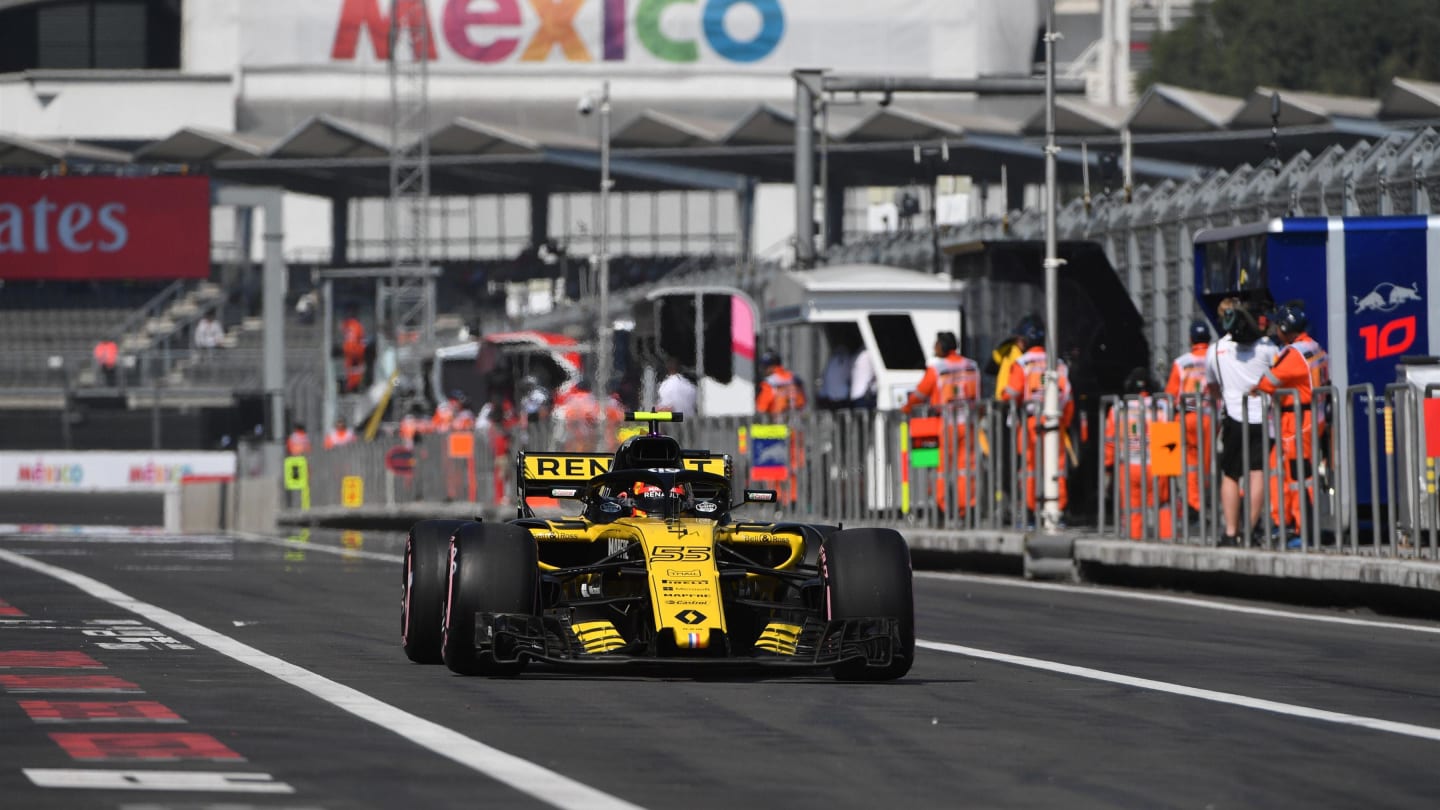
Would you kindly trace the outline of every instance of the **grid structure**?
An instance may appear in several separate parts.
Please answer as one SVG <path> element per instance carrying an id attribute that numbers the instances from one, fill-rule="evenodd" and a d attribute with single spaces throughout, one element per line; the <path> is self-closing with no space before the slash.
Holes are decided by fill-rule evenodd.
<path id="1" fill-rule="evenodd" d="M 382 311 L 390 320 L 397 342 L 417 342 L 424 347 L 434 343 L 435 300 L 433 275 L 429 267 L 430 139 L 416 136 L 429 131 L 428 64 L 434 45 L 425 1 L 392 4 L 388 66 L 392 111 L 390 133 L 389 202 L 386 221 L 392 274 L 382 289 Z"/>

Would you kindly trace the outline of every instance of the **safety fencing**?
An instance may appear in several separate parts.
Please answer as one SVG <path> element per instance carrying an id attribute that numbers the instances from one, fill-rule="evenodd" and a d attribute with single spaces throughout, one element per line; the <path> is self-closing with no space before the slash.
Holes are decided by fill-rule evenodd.
<path id="1" fill-rule="evenodd" d="M 1239 469 L 1255 468 L 1261 486 L 1251 490 L 1247 476 L 1234 485 L 1238 516 L 1233 522 L 1241 546 L 1274 551 L 1329 552 L 1396 558 L 1440 559 L 1440 501 L 1437 497 L 1436 465 L 1440 450 L 1440 386 L 1395 383 L 1378 396 L 1371 385 L 1316 388 L 1307 406 L 1290 389 L 1260 396 L 1263 424 L 1255 448 L 1241 442 Z M 1220 466 L 1222 409 L 1200 395 L 1105 397 L 1101 409 L 1117 418 L 1105 420 L 1107 441 L 1113 435 L 1114 456 L 1110 464 L 1100 459 L 1098 496 L 1108 504 L 1100 513 L 1098 533 L 1195 545 L 1215 545 L 1227 532 L 1223 493 L 1227 487 Z"/>
<path id="2" fill-rule="evenodd" d="M 776 505 L 749 504 L 737 516 L 940 529 L 1024 529 L 1034 525 L 1033 510 L 1025 495 L 1033 487 L 1039 495 L 1038 435 L 1029 416 L 1003 403 L 992 406 L 951 406 L 934 415 L 912 419 L 870 410 L 843 410 L 798 414 L 778 422 L 719 417 L 664 426 L 684 446 L 731 456 L 735 488 L 774 489 L 778 495 Z M 392 436 L 309 454 L 301 472 L 297 458 L 286 465 L 289 508 L 393 507 L 409 503 L 454 503 L 475 500 L 488 505 L 515 506 L 514 456 L 519 451 L 613 451 L 619 441 L 617 425 L 592 433 L 600 438 L 578 442 L 572 427 L 567 438 L 564 426 L 542 423 L 512 430 L 422 436 L 412 445 Z M 1078 434 L 1065 442 L 1072 457 L 1081 443 Z"/>
<path id="3" fill-rule="evenodd" d="M 773 489 L 778 503 L 746 505 L 735 517 L 951 530 L 1027 531 L 1034 528 L 1045 481 L 1038 419 L 1006 402 L 955 405 L 921 418 L 866 410 L 809 412 L 774 421 L 714 417 L 665 427 L 683 446 L 731 456 L 735 488 Z M 1283 390 L 1263 400 L 1264 427 L 1257 446 L 1241 448 L 1241 468 L 1256 466 L 1260 485 L 1254 499 L 1242 498 L 1239 518 L 1241 546 L 1266 550 L 1440 559 L 1440 504 L 1436 492 L 1436 461 L 1440 456 L 1440 387 L 1396 384 L 1377 394 L 1370 386 L 1316 389 L 1308 407 Z M 1058 483 L 1062 498 L 1093 499 L 1093 529 L 1097 535 L 1213 547 L 1225 533 L 1219 435 L 1224 412 L 1200 394 L 1176 397 L 1105 397 L 1098 426 L 1077 418 L 1064 429 Z M 310 508 L 475 502 L 510 509 L 515 507 L 515 454 L 519 451 L 612 451 L 616 445 L 615 426 L 608 426 L 593 443 L 577 444 L 546 422 L 512 430 L 424 436 L 412 446 L 392 437 L 311 454 L 306 464 Z M 1302 426 L 1308 417 L 1315 428 L 1288 440 L 1286 416 Z M 1093 479 L 1095 489 L 1084 493 L 1065 485 Z M 291 491 L 288 505 L 300 508 L 299 491 Z"/>

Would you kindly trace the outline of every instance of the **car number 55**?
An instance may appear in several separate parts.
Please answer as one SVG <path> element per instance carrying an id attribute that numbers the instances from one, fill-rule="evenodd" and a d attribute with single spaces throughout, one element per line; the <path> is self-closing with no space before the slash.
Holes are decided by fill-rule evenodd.
<path id="1" fill-rule="evenodd" d="M 677 546 L 656 546 L 653 550 L 650 558 L 652 562 L 699 562 L 711 560 L 711 550 L 707 547 L 701 546 L 697 547 Z"/>

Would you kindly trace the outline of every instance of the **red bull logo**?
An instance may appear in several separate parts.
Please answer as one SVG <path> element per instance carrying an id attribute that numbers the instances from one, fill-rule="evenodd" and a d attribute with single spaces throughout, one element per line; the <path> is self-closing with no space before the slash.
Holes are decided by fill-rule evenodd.
<path id="1" fill-rule="evenodd" d="M 1357 315 L 1366 312 L 1377 312 L 1388 313 L 1408 302 L 1418 302 L 1423 300 L 1418 291 L 1418 283 L 1406 287 L 1387 282 L 1381 282 L 1369 293 L 1362 297 L 1352 297 Z"/>

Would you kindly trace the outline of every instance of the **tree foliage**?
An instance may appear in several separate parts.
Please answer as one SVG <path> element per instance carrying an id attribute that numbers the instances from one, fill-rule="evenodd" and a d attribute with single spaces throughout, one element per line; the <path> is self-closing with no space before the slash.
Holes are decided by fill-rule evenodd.
<path id="1" fill-rule="evenodd" d="M 1141 90 L 1156 82 L 1236 96 L 1245 96 L 1258 86 L 1366 97 L 1378 97 L 1395 76 L 1440 82 L 1440 0 L 1382 0 L 1373 4 L 1356 0 L 1216 0 L 1195 5 L 1194 15 L 1172 31 L 1158 35 L 1151 45 L 1152 67 L 1139 78 Z"/>

